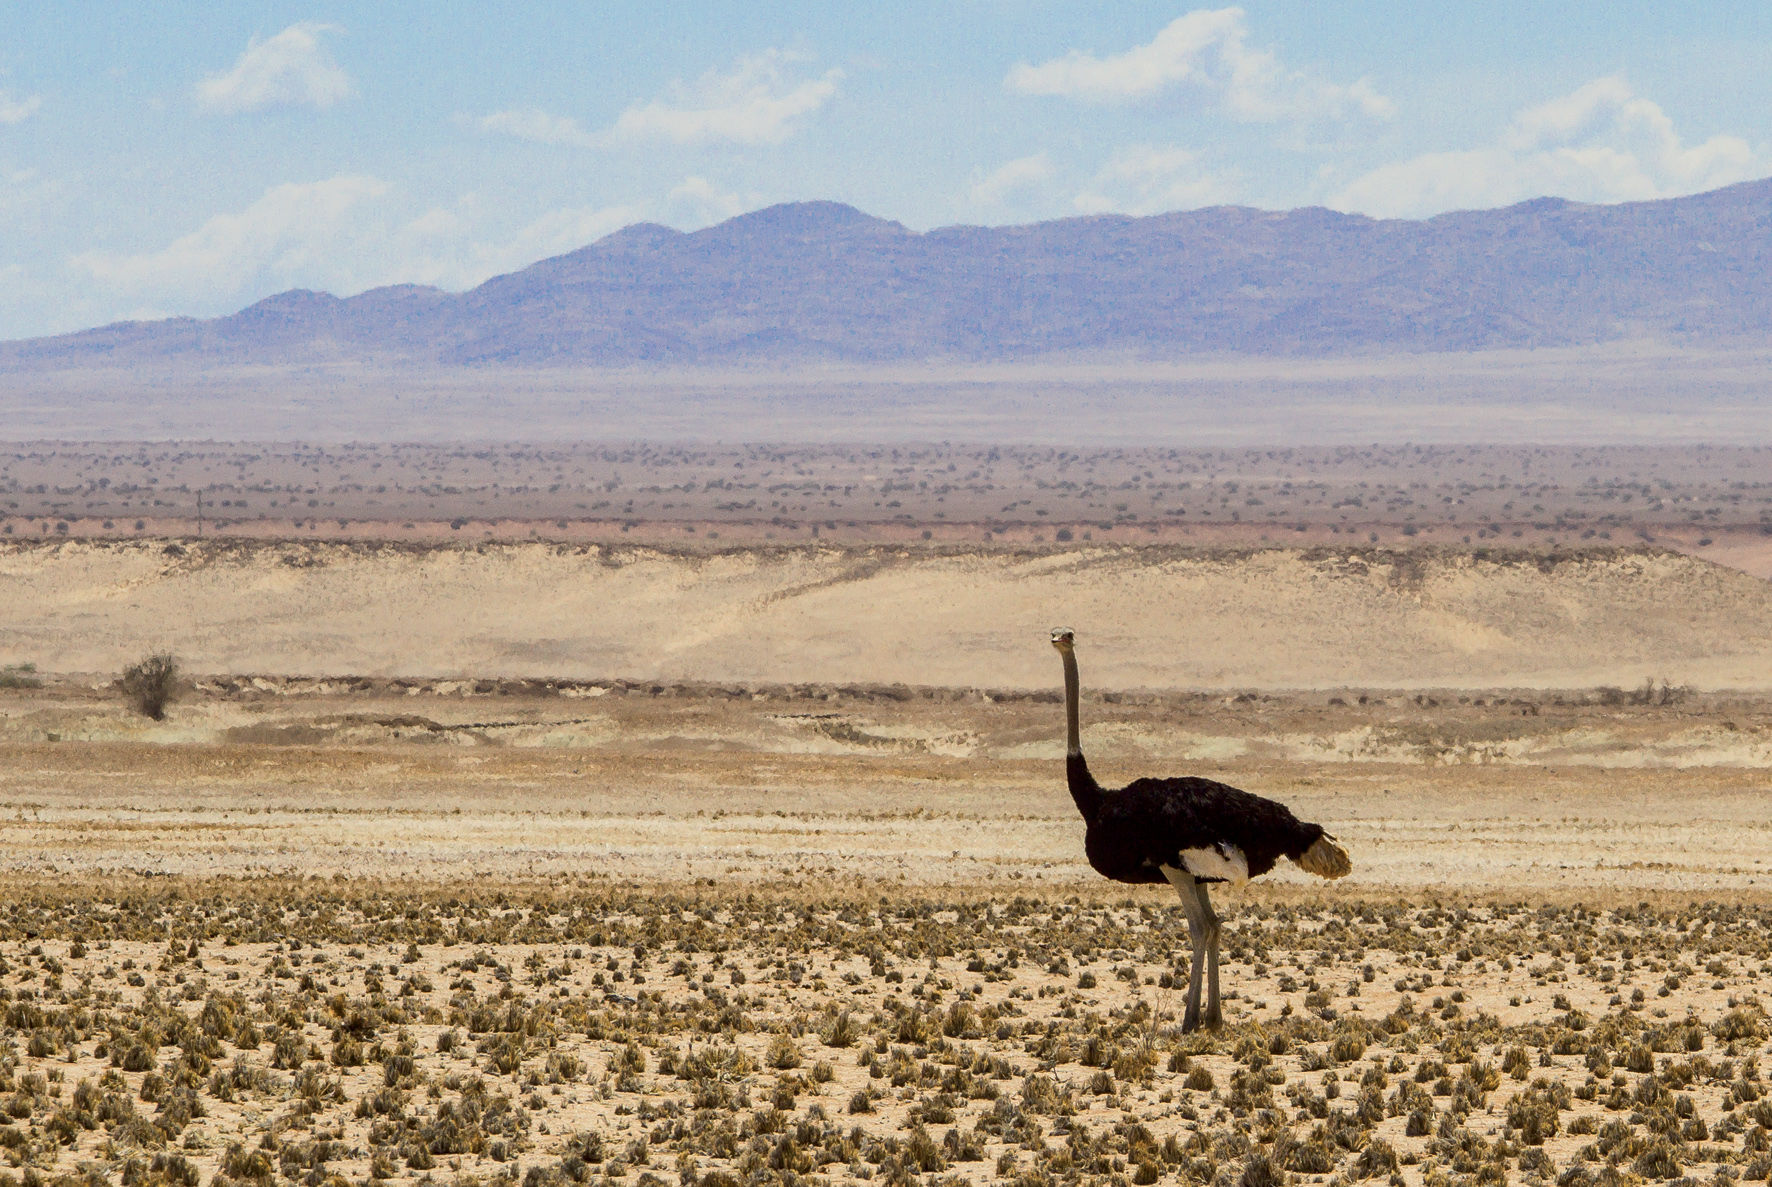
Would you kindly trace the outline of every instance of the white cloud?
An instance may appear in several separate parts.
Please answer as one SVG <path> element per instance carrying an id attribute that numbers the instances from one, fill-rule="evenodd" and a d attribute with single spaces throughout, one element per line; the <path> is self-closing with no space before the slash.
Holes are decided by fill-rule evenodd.
<path id="1" fill-rule="evenodd" d="M 1083 213 L 1122 213 L 1142 215 L 1221 204 L 1235 199 L 1237 178 L 1204 170 L 1196 154 L 1176 146 L 1144 145 L 1122 149 L 1095 175 L 1089 187 L 1075 197 L 1074 206 Z"/>
<path id="2" fill-rule="evenodd" d="M 115 310 L 149 308 L 204 315 L 229 312 L 271 293 L 291 288 L 314 288 L 344 295 L 385 284 L 412 282 L 464 290 L 496 275 L 581 247 L 645 216 L 641 205 L 569 207 L 548 211 L 509 231 L 470 195 L 451 207 L 432 208 L 408 219 L 398 216 L 393 188 L 374 176 L 341 176 L 320 181 L 277 185 L 242 210 L 213 216 L 192 232 L 155 251 L 132 254 L 89 252 L 72 257 L 72 264 L 107 290 L 103 303 Z"/>
<path id="3" fill-rule="evenodd" d="M 0 213 L 15 218 L 28 214 L 38 216 L 55 207 L 61 199 L 64 187 L 60 183 L 44 177 L 36 168 L 0 169 Z"/>
<path id="4" fill-rule="evenodd" d="M 196 89 L 197 105 L 207 110 L 231 114 L 275 105 L 308 105 L 323 109 L 349 96 L 351 88 L 349 77 L 332 59 L 321 42 L 321 35 L 337 31 L 335 26 L 311 22 L 296 23 L 264 41 L 254 39 L 230 70 L 205 78 Z"/>
<path id="5" fill-rule="evenodd" d="M 1001 207 L 1016 197 L 1037 189 L 1053 178 L 1055 172 L 1053 164 L 1047 153 L 1043 151 L 1006 162 L 987 174 L 976 177 L 968 191 L 970 200 L 976 205 L 984 207 Z"/>
<path id="6" fill-rule="evenodd" d="M 17 125 L 33 115 L 41 106 L 42 100 L 40 95 L 30 95 L 15 100 L 8 91 L 0 90 L 0 125 Z"/>
<path id="7" fill-rule="evenodd" d="M 525 108 L 500 111 L 479 118 L 473 123 L 482 130 L 511 136 L 515 138 L 542 144 L 595 147 L 600 143 L 599 138 L 586 130 L 570 117 L 555 115 L 538 108 Z"/>
<path id="8" fill-rule="evenodd" d="M 795 80 L 789 67 L 802 59 L 785 51 L 771 50 L 742 58 L 730 71 L 710 71 L 692 84 L 676 84 L 668 98 L 630 107 L 617 118 L 612 135 L 629 140 L 663 139 L 681 143 L 724 141 L 749 144 L 781 142 L 796 130 L 804 118 L 816 112 L 833 98 L 844 72 L 834 68 L 815 78 Z"/>
<path id="9" fill-rule="evenodd" d="M 1384 120 L 1394 115 L 1394 104 L 1363 78 L 1345 86 L 1323 83 L 1284 66 L 1271 50 L 1250 47 L 1244 10 L 1233 7 L 1215 10 L 1194 10 L 1169 23 L 1152 41 L 1118 54 L 1098 56 L 1077 50 L 1040 64 L 1017 63 L 1007 75 L 1004 86 L 1015 92 L 1108 103 L 1150 98 L 1186 84 L 1217 95 L 1228 115 L 1249 122 L 1360 116 Z"/>
<path id="10" fill-rule="evenodd" d="M 705 225 L 725 220 L 757 205 L 757 199 L 734 192 L 722 191 L 706 178 L 698 175 L 690 175 L 667 194 L 666 206 L 673 218 L 680 224 Z"/>
<path id="11" fill-rule="evenodd" d="M 365 205 L 389 192 L 386 183 L 372 176 L 349 175 L 311 183 L 288 183 L 272 187 L 243 211 L 214 216 L 197 229 L 157 251 L 138 254 L 84 253 L 73 257 L 73 264 L 116 293 L 166 306 L 212 308 L 239 295 L 302 285 L 321 286 L 345 274 L 355 256 L 351 249 L 356 218 Z"/>
<path id="12" fill-rule="evenodd" d="M 665 140 L 687 144 L 723 141 L 743 144 L 780 143 L 797 130 L 804 119 L 821 109 L 835 94 L 844 72 L 834 68 L 815 78 L 794 78 L 791 67 L 802 58 L 784 51 L 774 50 L 742 58 L 728 71 L 710 71 L 692 84 L 674 83 L 667 98 L 631 106 L 622 112 L 612 127 L 602 131 L 588 131 L 577 120 L 534 107 L 506 109 L 464 122 L 483 130 L 537 143 L 601 149 L 626 142 Z"/>
<path id="13" fill-rule="evenodd" d="M 1683 142 L 1666 113 L 1654 102 L 1636 95 L 1621 78 L 1607 76 L 1566 95 L 1519 112 L 1494 143 L 1473 149 L 1430 153 L 1375 169 L 1349 183 L 1329 200 L 1335 208 L 1382 217 L 1422 216 L 1453 209 L 1488 208 L 1546 195 L 1581 201 L 1612 202 L 1661 198 L 1719 187 L 1764 174 L 1768 163 L 1742 138 L 1720 134 L 1693 146 Z"/>
<path id="14" fill-rule="evenodd" d="M 395 226 L 366 245 L 364 265 L 353 283 L 339 287 L 341 292 L 392 283 L 423 283 L 450 290 L 467 290 L 494 276 L 514 271 L 546 258 L 576 250 L 644 217 L 644 209 L 637 205 L 562 208 L 549 211 L 510 232 L 486 227 L 487 216 L 471 194 L 451 208 L 434 208 Z"/>
<path id="15" fill-rule="evenodd" d="M 1641 101 L 1634 98 L 1627 83 L 1617 76 L 1609 76 L 1587 84 L 1572 93 L 1520 111 L 1515 117 L 1502 141 L 1510 149 L 1525 151 L 1550 147 L 1585 138 L 1604 130 L 1611 114 Z"/>
<path id="16" fill-rule="evenodd" d="M 547 212 L 495 245 L 476 245 L 479 261 L 488 270 L 479 279 L 583 247 L 624 226 L 640 220 L 644 210 L 634 205 L 563 208 Z"/>

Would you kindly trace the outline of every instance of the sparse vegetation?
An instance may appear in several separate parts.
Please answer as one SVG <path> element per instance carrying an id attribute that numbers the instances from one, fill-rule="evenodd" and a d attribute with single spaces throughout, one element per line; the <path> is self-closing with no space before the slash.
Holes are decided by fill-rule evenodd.
<path id="1" fill-rule="evenodd" d="M 1194 1181 L 1277 1187 L 1301 1177 L 1448 1182 L 1757 1181 L 1772 1124 L 1767 1015 L 1756 996 L 1772 924 L 1765 907 L 1408 906 L 1391 898 L 1249 903 L 1226 942 L 1265 963 L 1231 1025 L 1219 1034 L 1180 1035 L 1165 974 L 1177 907 L 1020 895 L 987 903 L 914 893 L 813 896 L 794 890 L 453 885 L 398 890 L 271 879 L 206 886 L 11 886 L 0 911 L 0 1183 L 78 1174 L 135 1184 L 403 1178 L 438 1173 L 542 1185 L 692 1173 L 695 1184 L 959 1176 L 978 1182 Z M 1718 981 L 1672 1010 L 1628 1001 L 1617 990 L 1699 970 Z M 800 1056 L 818 1010 L 856 1053 L 806 1069 Z M 1310 983 L 1359 980 L 1361 1010 L 1305 1006 Z M 1050 968 L 1062 957 L 1113 973 L 1087 992 Z M 746 971 L 745 987 L 701 981 L 710 966 Z M 915 985 L 886 979 L 892 968 L 917 969 Z"/>
<path id="2" fill-rule="evenodd" d="M 975 447 L 935 445 L 828 446 L 510 445 L 473 450 L 423 445 L 250 447 L 187 443 L 176 448 L 114 449 L 65 445 L 53 451 L 0 451 L 0 536 L 123 536 L 192 530 L 191 508 L 163 492 L 201 488 L 214 496 L 205 535 L 322 539 L 330 535 L 451 541 L 540 536 L 580 541 L 643 538 L 681 545 L 714 537 L 726 544 L 800 541 L 1065 544 L 1088 541 L 1221 544 L 1384 542 L 1462 548 L 1668 545 L 1704 549 L 1772 531 L 1771 451 L 1763 447 L 1584 448 L 1423 445 L 1227 449 Z"/>
<path id="3" fill-rule="evenodd" d="M 0 666 L 0 689 L 26 689 L 42 687 L 42 679 L 37 675 L 35 664 L 27 662 Z"/>

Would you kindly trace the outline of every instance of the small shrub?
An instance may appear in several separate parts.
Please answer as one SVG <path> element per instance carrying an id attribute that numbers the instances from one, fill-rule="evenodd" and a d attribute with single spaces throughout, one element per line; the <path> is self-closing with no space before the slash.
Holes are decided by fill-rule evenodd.
<path id="1" fill-rule="evenodd" d="M 166 706 L 175 698 L 180 670 L 176 658 L 169 653 L 157 652 L 126 668 L 117 683 L 124 696 L 137 711 L 156 721 L 164 719 Z"/>
<path id="2" fill-rule="evenodd" d="M 1382 1175 L 1388 1175 L 1397 1171 L 1399 1166 L 1399 1157 L 1390 1143 L 1381 1138 L 1374 1137 L 1369 1140 L 1356 1161 L 1356 1173 L 1361 1178 L 1370 1178 Z"/>
<path id="3" fill-rule="evenodd" d="M 773 1068 L 785 1070 L 800 1067 L 803 1057 L 800 1048 L 791 1035 L 783 1033 L 776 1036 L 769 1048 L 766 1061 Z"/>
<path id="4" fill-rule="evenodd" d="M 273 1166 L 269 1155 L 263 1150 L 249 1150 L 238 1142 L 229 1146 L 222 1157 L 221 1164 L 223 1173 L 231 1178 L 253 1181 L 269 1181 L 273 1176 Z"/>
<path id="5" fill-rule="evenodd" d="M 1721 1041 L 1759 1040 L 1766 1036 L 1762 1012 L 1743 1007 L 1739 1007 L 1731 1010 L 1713 1025 L 1712 1032 Z"/>
<path id="6" fill-rule="evenodd" d="M 858 1030 L 848 1010 L 842 1010 L 834 1018 L 821 1035 L 822 1041 L 832 1047 L 843 1048 L 853 1045 L 858 1036 Z"/>
<path id="7" fill-rule="evenodd" d="M 1283 1187 L 1284 1177 L 1267 1156 L 1257 1152 L 1248 1160 L 1238 1181 L 1241 1187 Z M 1156 1183 L 1157 1179 L 1153 1177 L 1141 1180 L 1147 1183 Z"/>
<path id="8" fill-rule="evenodd" d="M 31 689 L 40 688 L 43 682 L 36 674 L 35 664 L 25 663 L 20 664 L 0 666 L 0 688 L 15 689 Z"/>
<path id="9" fill-rule="evenodd" d="M 1647 1178 L 1670 1179 L 1678 1177 L 1683 1170 L 1677 1154 L 1672 1145 L 1665 1140 L 1658 1139 L 1640 1154 L 1632 1164 L 1632 1169 Z"/>

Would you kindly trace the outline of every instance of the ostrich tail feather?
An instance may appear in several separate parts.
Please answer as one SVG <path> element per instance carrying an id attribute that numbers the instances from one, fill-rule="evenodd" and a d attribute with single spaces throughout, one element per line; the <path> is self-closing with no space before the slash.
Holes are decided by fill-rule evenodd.
<path id="1" fill-rule="evenodd" d="M 1346 850 L 1325 833 L 1296 859 L 1296 863 L 1307 872 L 1326 879 L 1337 879 L 1347 875 L 1351 870 L 1351 861 Z"/>

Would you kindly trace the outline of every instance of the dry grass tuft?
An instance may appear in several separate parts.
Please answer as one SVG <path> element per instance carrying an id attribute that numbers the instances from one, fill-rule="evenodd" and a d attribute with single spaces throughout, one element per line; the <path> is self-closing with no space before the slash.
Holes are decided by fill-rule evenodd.
<path id="1" fill-rule="evenodd" d="M 1772 1155 L 1772 1103 L 1759 983 L 1769 970 L 1768 911 L 1717 903 L 1680 907 L 1426 906 L 1334 900 L 1250 905 L 1226 936 L 1226 959 L 1239 968 L 1223 1033 L 1180 1035 L 1177 991 L 1161 985 L 1181 923 L 1174 909 L 1022 896 L 991 902 L 792 893 L 590 890 L 570 895 L 481 886 L 433 889 L 268 882 L 215 894 L 201 885 L 119 883 L 5 902 L 0 914 L 0 1184 L 78 1175 L 132 1184 L 240 1184 L 441 1178 L 548 1185 L 592 1182 L 1190 1182 L 1283 1187 L 1311 1179 L 1414 1185 L 1761 1181 Z"/>

